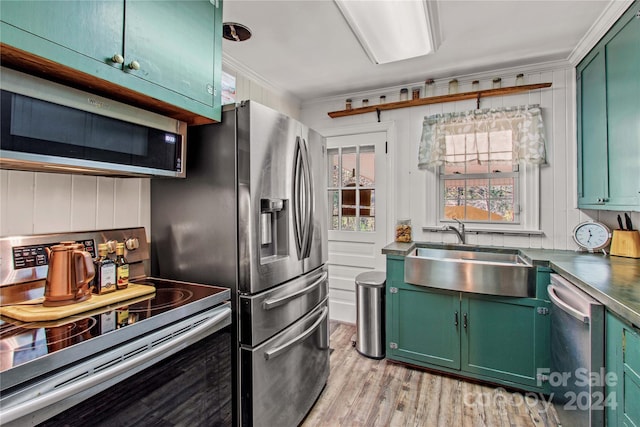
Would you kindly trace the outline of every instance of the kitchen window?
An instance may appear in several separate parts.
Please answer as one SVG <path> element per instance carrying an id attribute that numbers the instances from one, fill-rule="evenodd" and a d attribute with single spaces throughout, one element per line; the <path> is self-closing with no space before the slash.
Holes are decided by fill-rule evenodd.
<path id="1" fill-rule="evenodd" d="M 477 224 L 483 228 L 537 230 L 539 226 L 539 164 L 545 162 L 544 132 L 540 108 L 535 105 L 511 108 L 478 110 L 425 117 L 419 155 L 419 167 L 423 169 L 431 168 L 436 172 L 438 192 L 437 214 L 433 218 L 438 222 L 447 222 L 456 219 Z"/>
<path id="2" fill-rule="evenodd" d="M 334 230 L 371 232 L 376 230 L 375 205 L 375 146 L 359 145 L 350 147 L 340 147 L 328 149 L 328 203 L 330 212 L 329 229 Z"/>

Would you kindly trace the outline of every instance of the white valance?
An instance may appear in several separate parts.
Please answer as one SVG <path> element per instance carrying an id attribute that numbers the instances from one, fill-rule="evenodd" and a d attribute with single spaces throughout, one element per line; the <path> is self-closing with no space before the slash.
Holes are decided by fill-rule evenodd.
<path id="1" fill-rule="evenodd" d="M 473 110 L 464 112 L 441 114 L 425 117 L 423 124 L 423 131 L 419 147 L 418 166 L 421 169 L 433 168 L 445 164 L 447 153 L 446 137 L 455 135 L 485 133 L 509 130 L 512 132 L 513 150 L 513 160 L 536 164 L 546 164 L 545 143 L 545 135 L 541 110 L 538 105 L 526 106 Z"/>

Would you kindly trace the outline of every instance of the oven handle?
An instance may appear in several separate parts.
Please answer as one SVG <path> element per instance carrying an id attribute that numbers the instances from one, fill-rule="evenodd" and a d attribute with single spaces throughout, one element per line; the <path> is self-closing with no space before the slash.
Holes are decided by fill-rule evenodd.
<path id="1" fill-rule="evenodd" d="M 3 407 L 0 414 L 3 424 L 10 422 L 47 407 L 76 394 L 89 389 L 152 360 L 157 357 L 171 355 L 170 350 L 177 348 L 181 345 L 190 345 L 202 339 L 203 331 L 207 336 L 217 331 L 215 326 L 229 318 L 231 311 L 230 306 L 225 306 L 221 311 L 192 330 L 183 334 L 174 340 L 170 340 L 149 351 L 138 357 L 132 358 L 100 373 L 90 376 L 85 379 L 21 403 L 9 408 Z"/>
<path id="2" fill-rule="evenodd" d="M 272 359 L 287 351 L 290 347 L 305 339 L 313 333 L 323 321 L 327 318 L 329 308 L 325 307 L 322 309 L 322 313 L 320 317 L 312 326 L 296 337 L 282 345 L 278 347 L 273 348 L 264 352 L 264 356 L 266 360 Z"/>
<path id="3" fill-rule="evenodd" d="M 263 302 L 263 307 L 266 311 L 282 305 L 291 300 L 311 292 L 327 279 L 327 274 L 325 271 L 318 280 L 315 281 L 310 285 L 304 288 L 283 297 L 279 298 L 272 299 L 268 299 Z"/>

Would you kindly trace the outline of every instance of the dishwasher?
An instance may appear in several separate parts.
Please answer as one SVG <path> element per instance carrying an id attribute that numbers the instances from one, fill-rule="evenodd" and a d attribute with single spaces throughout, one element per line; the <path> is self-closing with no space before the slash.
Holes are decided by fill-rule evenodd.
<path id="1" fill-rule="evenodd" d="M 548 287 L 548 292 L 551 303 L 551 364 L 548 378 L 551 389 L 551 396 L 562 427 L 585 426 L 604 426 L 605 405 L 604 332 L 604 306 L 581 290 L 574 284 L 557 274 L 551 274 L 551 283 Z"/>

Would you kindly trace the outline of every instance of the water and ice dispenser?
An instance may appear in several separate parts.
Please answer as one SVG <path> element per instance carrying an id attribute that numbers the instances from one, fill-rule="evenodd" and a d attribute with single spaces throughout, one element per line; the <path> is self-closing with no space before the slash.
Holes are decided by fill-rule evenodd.
<path id="1" fill-rule="evenodd" d="M 261 199 L 260 229 L 261 255 L 261 260 L 264 262 L 279 256 L 288 256 L 287 235 L 287 214 L 288 200 L 280 199 Z"/>

